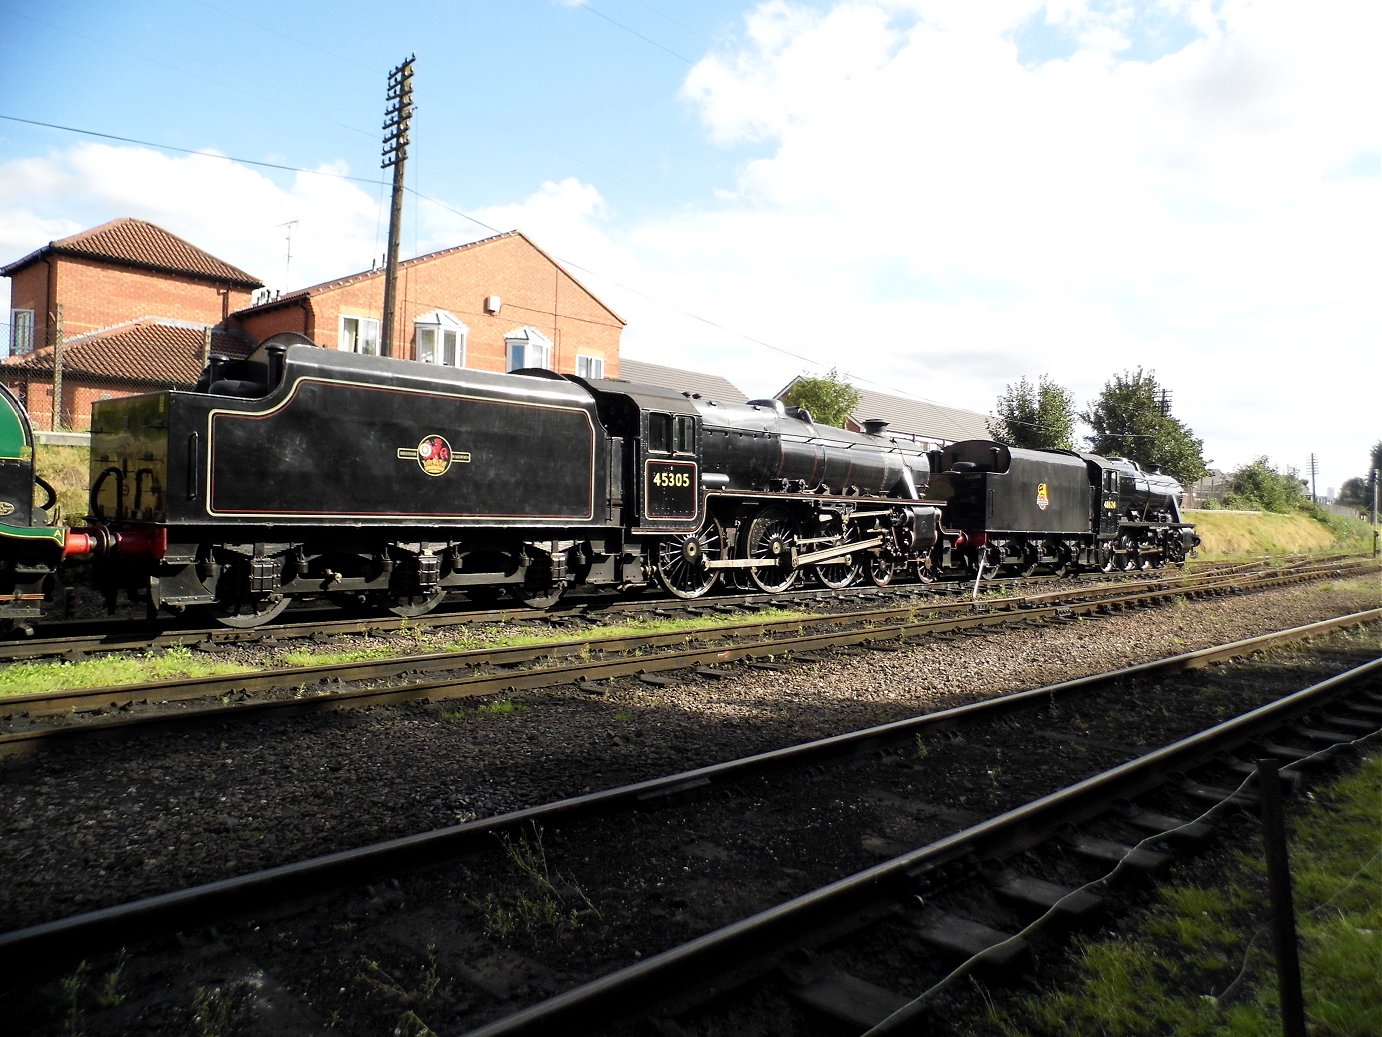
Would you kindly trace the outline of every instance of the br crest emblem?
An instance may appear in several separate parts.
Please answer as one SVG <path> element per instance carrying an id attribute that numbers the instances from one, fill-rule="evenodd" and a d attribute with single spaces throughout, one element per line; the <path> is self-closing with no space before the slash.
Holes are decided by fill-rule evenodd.
<path id="1" fill-rule="evenodd" d="M 443 475 L 455 463 L 467 463 L 471 460 L 469 452 L 454 452 L 449 443 L 443 436 L 434 434 L 424 437 L 415 448 L 398 448 L 397 453 L 398 459 L 415 460 L 424 473 L 434 477 Z"/>

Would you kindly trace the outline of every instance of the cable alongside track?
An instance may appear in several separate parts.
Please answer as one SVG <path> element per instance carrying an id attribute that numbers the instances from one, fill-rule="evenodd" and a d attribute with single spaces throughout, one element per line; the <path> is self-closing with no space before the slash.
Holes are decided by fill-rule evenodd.
<path id="1" fill-rule="evenodd" d="M 535 823 L 553 826 L 660 802 L 672 802 L 787 767 L 798 768 L 915 738 L 920 733 L 957 727 L 974 721 L 1012 715 L 1058 701 L 1070 701 L 1121 680 L 1177 672 L 1261 650 L 1272 645 L 1345 626 L 1379 621 L 1379 610 L 1369 612 L 988 701 L 723 764 L 351 851 L 42 924 L 0 936 L 0 964 L 9 969 L 31 968 L 91 952 L 100 945 L 123 945 L 154 932 L 215 920 L 240 911 L 261 911 L 338 886 L 492 845 L 496 833 L 520 831 Z M 1258 734 L 1323 700 L 1337 685 L 1322 686 L 1269 709 L 1256 711 L 1237 724 L 1238 735 Z M 870 875 L 858 888 L 889 883 L 930 863 L 951 859 L 959 843 L 947 842 Z M 1124 796 L 1154 771 L 1189 766 L 1189 747 L 1174 747 L 1125 772 L 1116 786 Z M 1050 805 L 1035 805 L 1029 810 L 978 827 L 979 846 L 1055 816 Z M 614 988 L 604 982 L 544 1010 L 562 1013 L 600 1011 Z M 716 958 L 745 939 L 736 925 L 732 933 L 705 937 L 686 953 L 696 962 Z M 792 926 L 820 909 L 815 896 L 769 913 L 766 932 Z M 634 991 L 667 974 L 671 959 L 659 955 L 628 974 Z M 1092 788 L 1068 797 L 1065 817 L 1107 801 L 1107 788 L 1097 793 Z M 512 1025 L 523 1027 L 537 1024 L 520 1015 Z M 820 904 L 837 895 L 855 896 L 831 891 Z"/>
<path id="2" fill-rule="evenodd" d="M 1133 800 L 1250 742 L 1272 734 L 1293 719 L 1365 686 L 1378 688 L 1382 659 L 1291 694 L 1269 705 L 1162 748 L 997 817 L 852 876 L 470 1032 L 470 1037 L 511 1037 L 606 1026 L 610 1018 L 642 1014 L 670 1001 L 684 1007 L 687 999 L 668 992 L 695 990 L 718 993 L 743 981 L 745 974 L 763 974 L 799 947 L 839 941 L 846 931 L 879 926 L 938 877 L 947 883 L 954 869 L 1011 857 L 1112 809 L 1118 801 Z M 794 984 L 797 996 L 843 1025 L 864 1023 L 869 1035 L 899 1032 L 923 1015 L 939 983 L 913 997 L 884 990 L 864 979 L 813 962 L 809 975 Z M 1382 730 L 1382 696 L 1370 691 L 1355 705 L 1357 725 L 1372 733 Z M 1119 864 L 1141 869 L 1154 865 L 1142 845 L 1114 848 Z M 999 934 L 998 941 L 975 956 L 1007 961 L 1017 938 Z M 1078 890 L 1054 890 L 1041 895 L 1050 898 L 1048 915 L 1073 902 Z M 1192 823 L 1171 820 L 1171 827 L 1146 841 L 1172 837 Z M 1285 751 L 1296 762 L 1314 755 L 1308 750 Z M 1358 732 L 1337 734 L 1341 744 L 1363 736 Z M 890 1000 L 896 1007 L 878 1014 Z"/>

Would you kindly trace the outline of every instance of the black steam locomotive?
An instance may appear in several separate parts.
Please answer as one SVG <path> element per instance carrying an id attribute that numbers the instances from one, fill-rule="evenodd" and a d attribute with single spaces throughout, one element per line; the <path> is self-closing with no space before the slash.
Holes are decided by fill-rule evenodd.
<path id="1" fill-rule="evenodd" d="M 1180 562 L 1199 541 L 1178 515 L 1179 484 L 1125 461 L 971 441 L 928 452 L 887 437 L 880 425 L 860 434 L 815 424 L 808 413 L 773 400 L 727 405 L 656 387 L 530 370 L 504 375 L 269 343 L 244 360 L 214 359 L 195 389 L 100 401 L 93 408 L 91 512 L 85 529 L 62 529 L 31 507 L 0 514 L 0 598 L 12 618 L 30 614 L 65 556 L 90 555 L 94 577 L 112 600 L 121 591 L 164 611 L 203 606 L 230 626 L 254 626 L 274 618 L 294 600 L 326 598 L 348 608 L 383 608 L 404 616 L 422 615 L 456 590 L 482 600 L 508 592 L 534 607 L 546 607 L 573 584 L 633 590 L 654 581 L 676 596 L 696 599 L 723 583 L 783 593 L 806 575 L 834 589 L 865 580 L 881 586 L 903 576 L 929 581 L 950 571 L 985 574 L 1125 568 Z M 14 444 L 0 434 L 0 473 L 8 497 L 33 497 L 33 469 L 24 465 L 28 420 L 8 397 Z"/>

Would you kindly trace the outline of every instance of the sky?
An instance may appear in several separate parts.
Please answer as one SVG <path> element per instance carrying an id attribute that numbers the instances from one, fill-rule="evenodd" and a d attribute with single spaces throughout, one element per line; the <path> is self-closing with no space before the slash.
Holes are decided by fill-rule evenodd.
<path id="1" fill-rule="evenodd" d="M 1152 371 L 1215 469 L 1230 471 L 1259 457 L 1306 476 L 1315 456 L 1320 494 L 1366 472 L 1370 446 L 1382 438 L 1379 286 L 1382 282 L 1382 65 L 1373 56 L 1382 7 L 1373 0 L 696 0 L 400 0 L 396 3 L 126 0 L 0 1 L 0 265 L 119 216 L 144 219 L 287 291 L 369 268 L 387 251 L 390 173 L 380 167 L 388 72 L 414 56 L 414 103 L 401 250 L 404 259 L 511 229 L 521 229 L 626 321 L 621 355 L 726 376 L 751 397 L 772 396 L 796 375 L 837 371 L 861 388 L 988 413 L 1008 385 L 1050 377 L 1084 410 L 1116 374 Z M 0 319 L 9 320 L 8 279 L 0 279 Z"/>

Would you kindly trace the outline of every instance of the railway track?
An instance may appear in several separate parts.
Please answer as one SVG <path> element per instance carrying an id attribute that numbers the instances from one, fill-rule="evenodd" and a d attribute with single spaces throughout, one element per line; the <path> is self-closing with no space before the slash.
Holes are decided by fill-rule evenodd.
<path id="1" fill-rule="evenodd" d="M 628 599 L 605 595 L 567 597 L 548 610 L 538 611 L 528 607 L 492 608 L 447 606 L 418 619 L 404 619 L 384 613 L 368 616 L 345 616 L 335 607 L 293 609 L 275 623 L 249 629 L 170 623 L 152 624 L 144 620 L 60 620 L 42 625 L 33 637 L 0 640 L 0 662 L 50 658 L 76 658 L 108 652 L 142 652 L 179 646 L 214 647 L 256 642 L 268 638 L 289 640 L 391 632 L 416 626 L 439 630 L 476 624 L 540 622 L 551 624 L 576 623 L 613 617 L 671 612 L 692 614 L 761 607 L 768 602 L 788 602 L 801 607 L 830 607 L 852 601 L 870 602 L 970 596 L 972 585 L 965 581 L 947 581 L 930 584 L 900 584 L 884 588 L 859 585 L 842 591 L 823 587 L 797 590 L 787 597 L 757 591 L 719 594 L 694 601 L 646 596 Z M 1156 571 L 1150 577 L 1139 574 L 1087 574 L 1078 581 L 1113 580 L 1122 585 L 1259 571 L 1266 573 L 1307 569 L 1326 569 L 1349 561 L 1345 556 L 1303 556 L 1269 561 L 1196 564 L 1192 570 Z M 1022 580 L 1000 579 L 985 582 L 982 587 L 1070 586 L 1071 578 L 1036 575 Z"/>
<path id="2" fill-rule="evenodd" d="M 897 745 L 968 729 L 972 723 L 1001 723 L 1059 703 L 1073 711 L 1081 699 L 1132 680 L 1158 680 L 1339 626 L 1379 620 L 1374 612 L 989 701 L 932 715 L 527 810 L 50 923 L 0 937 L 0 960 L 9 970 L 91 953 L 99 944 L 118 946 L 169 928 L 181 928 L 247 911 L 262 914 L 330 887 L 366 881 L 426 862 L 494 849 L 496 835 L 517 836 L 537 823 L 554 830 L 701 799 L 745 796 L 731 791 L 754 781 L 776 783 L 782 771 L 824 767 L 842 759 L 869 760 L 895 752 Z M 829 883 L 766 911 L 553 998 L 490 1021 L 481 1034 L 569 1032 L 587 1025 L 605 1033 L 612 1014 L 662 1012 L 653 993 L 673 989 L 721 990 L 750 976 L 765 976 L 783 960 L 784 939 L 792 946 L 841 938 L 840 918 L 860 923 L 856 932 L 896 918 L 895 905 L 929 884 L 946 885 L 973 860 L 1038 844 L 1038 835 L 1106 809 L 1111 797 L 1143 794 L 1170 771 L 1188 771 L 1204 753 L 1220 753 L 1233 738 L 1286 739 L 1273 732 L 1342 691 L 1342 681 L 1321 684 L 1225 726 L 1112 768 L 1114 785 L 1085 780 L 1058 803 L 1049 796 L 929 843 L 849 879 Z M 835 967 L 794 957 L 798 987 L 815 989 L 818 1011 L 858 1012 L 871 1001 Z M 1374 663 L 1356 676 L 1375 681 L 1378 667 Z M 1365 710 L 1375 726 L 1376 709 L 1365 702 Z M 823 917 L 831 920 L 822 931 L 813 924 Z M 885 907 L 869 906 L 881 893 Z"/>
<path id="3" fill-rule="evenodd" d="M 668 633 L 580 638 L 514 648 L 485 649 L 321 665 L 113 687 L 10 696 L 3 700 L 0 755 L 18 754 L 77 739 L 110 738 L 159 727 L 215 724 L 257 717 L 414 701 L 498 695 L 564 684 L 584 685 L 631 676 L 655 683 L 661 674 L 690 669 L 709 679 L 723 678 L 726 664 L 779 665 L 784 658 L 811 662 L 814 653 L 855 645 L 881 646 L 927 636 L 943 636 L 1010 625 L 1076 621 L 1079 617 L 1154 605 L 1177 598 L 1229 594 L 1351 573 L 1355 570 L 1313 566 L 1284 571 L 1220 574 L 1056 590 L 1022 597 L 929 600 L 810 618 L 741 622 Z"/>

